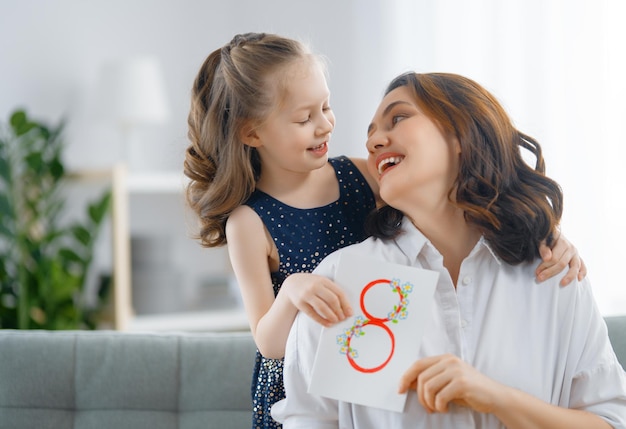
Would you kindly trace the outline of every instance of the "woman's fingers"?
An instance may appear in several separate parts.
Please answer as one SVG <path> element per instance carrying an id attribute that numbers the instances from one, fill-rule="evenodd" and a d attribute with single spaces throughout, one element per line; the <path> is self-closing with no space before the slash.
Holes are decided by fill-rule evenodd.
<path id="1" fill-rule="evenodd" d="M 442 368 L 435 366 L 448 355 L 441 355 L 439 356 L 433 356 L 421 359 L 413 363 L 401 376 L 398 391 L 400 393 L 405 393 L 411 388 L 417 388 L 419 393 L 419 389 L 424 388 L 419 384 L 430 379 L 442 371 Z"/>
<path id="2" fill-rule="evenodd" d="M 451 402 L 472 408 L 477 411 L 485 412 L 491 409 L 494 395 L 499 387 L 491 380 L 455 355 L 448 354 L 421 359 L 414 363 L 401 377 L 399 388 L 399 393 L 404 393 L 410 388 L 416 389 L 419 403 L 429 412 L 447 412 Z"/>

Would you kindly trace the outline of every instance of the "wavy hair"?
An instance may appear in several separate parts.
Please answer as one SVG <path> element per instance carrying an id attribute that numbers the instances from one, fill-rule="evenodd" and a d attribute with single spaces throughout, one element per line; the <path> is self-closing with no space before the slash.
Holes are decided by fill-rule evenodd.
<path id="1" fill-rule="evenodd" d="M 242 143 L 240 136 L 245 127 L 260 125 L 279 101 L 281 82 L 285 79 L 279 73 L 295 61 L 309 57 L 310 53 L 304 45 L 297 41 L 271 34 L 259 33 L 248 33 L 235 36 L 230 43 L 212 52 L 202 65 L 193 83 L 190 111 L 188 117 L 188 137 L 190 144 L 186 150 L 184 165 L 184 173 L 190 180 L 186 190 L 187 203 L 200 219 L 200 229 L 197 237 L 204 247 L 214 247 L 226 244 L 225 227 L 227 218 L 234 209 L 245 202 L 254 190 L 260 173 L 261 166 L 257 150 Z"/>
<path id="2" fill-rule="evenodd" d="M 545 175 L 545 166 L 540 145 L 537 141 L 516 129 L 500 103 L 488 91 L 472 80 L 455 74 L 441 73 L 418 74 L 411 72 L 396 77 L 386 89 L 385 95 L 399 87 L 406 87 L 412 92 L 419 107 L 440 126 L 443 132 L 457 137 L 461 149 L 458 175 L 449 193 L 449 200 L 464 211 L 465 220 L 479 229 L 496 254 L 507 263 L 515 264 L 525 261 L 529 262 L 537 258 L 540 243 L 544 240 L 551 246 L 557 233 L 563 207 L 563 195 L 559 185 Z M 389 206 L 383 206 L 368 219 L 367 228 L 369 233 L 380 238 L 391 238 L 399 233 L 400 221 L 403 216 L 401 212 Z M 534 169 L 522 158 L 522 149 L 529 151 L 536 159 Z"/>

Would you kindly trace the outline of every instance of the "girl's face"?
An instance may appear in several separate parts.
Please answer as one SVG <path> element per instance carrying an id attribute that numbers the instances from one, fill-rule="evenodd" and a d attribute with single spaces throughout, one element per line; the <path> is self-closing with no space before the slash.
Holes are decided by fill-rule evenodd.
<path id="1" fill-rule="evenodd" d="M 368 129 L 367 149 L 369 153 L 368 162 L 368 169 L 371 175 L 376 178 L 379 184 L 381 197 L 387 204 L 408 214 L 417 209 L 434 209 L 448 205 L 448 194 L 457 176 L 459 161 L 460 146 L 456 137 L 445 135 L 440 127 L 420 109 L 411 91 L 405 87 L 399 87 L 387 94 L 380 104 Z"/>
<path id="2" fill-rule="evenodd" d="M 330 94 L 323 71 L 320 65 L 312 61 L 299 61 L 290 66 L 290 69 L 280 75 L 284 80 L 282 97 L 277 96 L 277 106 L 270 114 L 264 123 L 253 131 L 253 137 L 245 142 L 258 148 L 263 168 L 277 168 L 295 172 L 307 172 L 321 167 L 326 164 L 328 156 L 328 143 L 335 124 L 335 118 L 329 104 Z"/>

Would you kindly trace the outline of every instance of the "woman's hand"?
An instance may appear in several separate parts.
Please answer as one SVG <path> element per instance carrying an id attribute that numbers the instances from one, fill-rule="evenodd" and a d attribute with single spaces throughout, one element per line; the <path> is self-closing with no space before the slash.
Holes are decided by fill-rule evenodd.
<path id="1" fill-rule="evenodd" d="M 429 412 L 447 412 L 450 403 L 470 408 L 477 412 L 493 414 L 504 426 L 511 429 L 544 428 L 611 428 L 608 424 L 598 416 L 586 411 L 559 407 L 545 402 L 529 394 L 502 384 L 488 377 L 454 355 L 448 354 L 421 359 L 414 363 L 402 376 L 398 393 L 404 393 L 409 389 L 416 389 L 420 404 Z"/>
<path id="2" fill-rule="evenodd" d="M 561 286 L 566 286 L 576 278 L 580 281 L 587 275 L 587 269 L 576 248 L 561 234 L 560 234 L 551 250 L 543 241 L 539 250 L 543 261 L 538 267 L 535 273 L 538 281 L 543 281 L 556 275 L 562 271 L 565 267 L 569 266 L 569 270 L 560 282 Z"/>
<path id="3" fill-rule="evenodd" d="M 484 375 L 455 355 L 447 354 L 429 357 L 416 361 L 403 375 L 400 382 L 399 393 L 404 393 L 411 389 L 415 389 L 420 403 L 428 412 L 447 412 L 449 403 L 453 403 L 470 408 L 478 412 L 485 413 L 491 413 L 495 406 L 495 402 L 507 387 L 495 381 Z"/>
<path id="4" fill-rule="evenodd" d="M 347 297 L 342 289 L 329 279 L 325 277 L 309 273 L 296 273 L 289 276 L 283 283 L 281 290 L 286 292 L 291 302 L 298 310 L 303 312 L 317 322 L 327 327 L 331 326 L 353 315 L 353 312 Z"/>

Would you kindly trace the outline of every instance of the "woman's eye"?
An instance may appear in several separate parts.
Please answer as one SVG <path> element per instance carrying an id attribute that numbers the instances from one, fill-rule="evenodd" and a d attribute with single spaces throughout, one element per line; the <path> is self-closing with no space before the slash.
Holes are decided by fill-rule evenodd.
<path id="1" fill-rule="evenodd" d="M 333 109 L 329 106 L 326 106 L 322 108 L 322 111 L 325 112 L 331 111 Z"/>
<path id="2" fill-rule="evenodd" d="M 393 125 L 397 124 L 397 123 L 406 118 L 406 116 L 404 115 L 394 115 L 393 117 L 392 115 L 391 121 Z"/>

